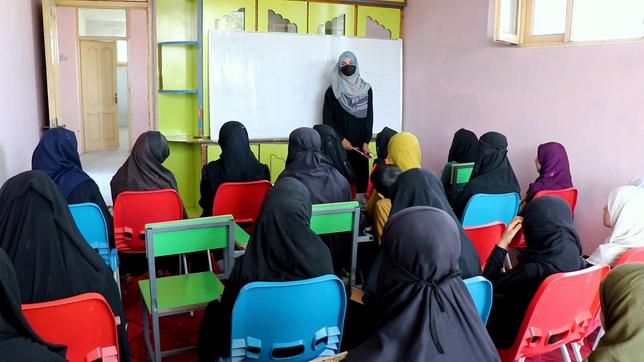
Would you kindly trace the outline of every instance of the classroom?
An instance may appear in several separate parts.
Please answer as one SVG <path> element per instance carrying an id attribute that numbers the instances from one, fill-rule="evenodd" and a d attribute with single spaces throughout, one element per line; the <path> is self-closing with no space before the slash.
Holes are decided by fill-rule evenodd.
<path id="1" fill-rule="evenodd" d="M 0 0 L 0 110 L 0 296 L 0 361 L 316 361 L 437 361 L 618 362 L 642 361 L 644 353 L 644 163 L 641 157 L 644 134 L 644 0 Z"/>

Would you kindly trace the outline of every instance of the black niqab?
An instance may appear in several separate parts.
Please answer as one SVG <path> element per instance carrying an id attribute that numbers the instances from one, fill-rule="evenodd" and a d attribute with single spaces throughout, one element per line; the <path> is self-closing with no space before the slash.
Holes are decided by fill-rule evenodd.
<path id="1" fill-rule="evenodd" d="M 279 178 L 291 177 L 297 179 L 306 186 L 309 191 L 313 204 L 340 202 L 351 201 L 352 195 L 348 181 L 337 171 L 326 157 L 321 153 L 321 140 L 319 134 L 311 128 L 302 127 L 295 130 L 290 134 L 289 139 L 288 154 L 286 162 L 286 167 Z"/>
<path id="2" fill-rule="evenodd" d="M 455 134 L 448 155 L 448 162 L 464 163 L 475 162 L 477 153 L 476 148 L 477 150 L 478 138 L 474 132 L 461 128 Z"/>
<path id="3" fill-rule="evenodd" d="M 378 165 L 384 164 L 387 158 L 388 154 L 388 146 L 390 139 L 398 132 L 388 127 L 384 127 L 382 131 L 376 135 L 376 147 L 377 157 L 375 161 Z"/>
<path id="4" fill-rule="evenodd" d="M 64 357 L 66 350 L 65 346 L 49 344 L 41 339 L 31 327 L 22 312 L 20 294 L 15 272 L 11 261 L 4 251 L 0 248 L 0 359 L 10 361 L 66 361 Z"/>
<path id="5" fill-rule="evenodd" d="M 13 263 L 18 279 L 22 303 L 31 303 L 49 301 L 91 292 L 99 293 L 106 299 L 115 315 L 120 317 L 122 322 L 118 329 L 119 337 L 120 361 L 130 361 L 129 348 L 125 326 L 125 318 L 118 289 L 111 270 L 83 238 L 74 221 L 61 191 L 49 177 L 40 171 L 28 171 L 13 177 L 6 182 L 0 190 L 0 246 L 7 254 Z"/>
<path id="6" fill-rule="evenodd" d="M 482 193 L 489 194 L 498 194 L 514 192 L 520 194 L 520 187 L 507 156 L 507 151 L 508 144 L 505 136 L 496 132 L 488 132 L 481 137 L 477 145 L 477 155 L 473 171 L 470 180 L 455 200 L 454 211 L 457 216 L 461 217 L 467 203 L 473 195 Z"/>
<path id="7" fill-rule="evenodd" d="M 220 130 L 218 142 L 222 151 L 218 160 L 211 162 L 205 166 L 202 171 L 201 190 L 201 198 L 199 203 L 203 210 L 202 216 L 211 216 L 212 213 L 214 197 L 218 188 L 222 183 L 229 182 L 246 182 L 262 180 L 270 180 L 270 173 L 268 167 L 257 160 L 250 148 L 249 137 L 246 129 L 241 122 L 230 121 L 223 124 Z"/>
<path id="8" fill-rule="evenodd" d="M 352 168 L 347 159 L 347 153 L 343 148 L 336 132 L 332 127 L 324 124 L 320 124 L 313 127 L 318 133 L 321 139 L 321 151 L 339 172 L 351 183 L 355 181 L 355 176 Z"/>
<path id="9" fill-rule="evenodd" d="M 459 259 L 459 264 L 463 277 L 467 278 L 480 275 L 481 271 L 480 259 L 471 241 L 463 229 L 449 205 L 441 182 L 434 172 L 423 169 L 418 168 L 411 169 L 401 174 L 395 182 L 392 193 L 392 205 L 391 214 L 413 206 L 428 206 L 437 208 L 446 212 L 457 224 L 459 228 L 461 252 Z"/>
<path id="10" fill-rule="evenodd" d="M 392 216 L 387 223 L 382 235 L 383 261 L 378 280 L 378 294 L 374 297 L 378 315 L 378 328 L 374 335 L 347 355 L 347 361 L 499 361 L 499 357 L 468 292 L 458 273 L 457 261 L 460 254 L 459 229 L 452 217 L 443 211 L 432 207 L 419 206 L 406 209 Z"/>

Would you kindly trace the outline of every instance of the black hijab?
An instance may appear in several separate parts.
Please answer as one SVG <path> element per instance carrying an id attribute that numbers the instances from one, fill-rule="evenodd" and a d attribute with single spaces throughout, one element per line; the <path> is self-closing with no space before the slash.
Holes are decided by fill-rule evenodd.
<path id="1" fill-rule="evenodd" d="M 569 205 L 562 198 L 554 196 L 545 196 L 531 201 L 528 205 L 522 227 L 524 231 L 527 247 L 520 252 L 518 259 L 520 263 L 531 263 L 537 266 L 540 274 L 544 277 L 554 273 L 575 271 L 585 267 L 585 262 L 581 256 L 582 248 L 579 237 L 573 225 L 573 220 Z"/>
<path id="2" fill-rule="evenodd" d="M 201 197 L 200 204 L 203 210 L 202 216 L 208 216 L 212 215 L 214 197 L 218 188 L 222 183 L 229 182 L 245 182 L 261 180 L 270 180 L 270 175 L 268 167 L 257 160 L 250 148 L 249 137 L 246 129 L 241 122 L 230 121 L 223 124 L 220 130 L 218 142 L 222 151 L 218 160 L 211 162 L 202 169 Z"/>
<path id="3" fill-rule="evenodd" d="M 48 176 L 39 171 L 28 171 L 13 177 L 6 182 L 0 190 L 0 246 L 7 254 L 13 263 L 18 279 L 22 302 L 27 303 L 41 302 L 64 298 L 88 292 L 95 292 L 104 296 L 115 315 L 120 317 L 122 322 L 118 329 L 119 333 L 120 361 L 129 361 L 129 349 L 125 325 L 125 318 L 118 289 L 112 273 L 104 262 L 83 238 L 74 221 L 61 191 Z"/>
<path id="4" fill-rule="evenodd" d="M 21 301 L 17 278 L 11 261 L 4 251 L 0 248 L 0 359 L 10 361 L 66 361 L 65 357 L 66 347 L 64 346 L 50 344 L 42 340 L 33 330 L 24 316 L 21 309 Z"/>
<path id="5" fill-rule="evenodd" d="M 382 292 L 374 297 L 378 314 L 378 329 L 372 337 L 348 354 L 346 361 L 499 361 L 498 355 L 467 290 L 459 275 L 457 262 L 460 252 L 458 227 L 450 215 L 436 208 L 422 206 L 408 208 L 390 217 L 383 231 L 382 240 L 383 261 L 378 280 L 378 290 Z"/>
<path id="6" fill-rule="evenodd" d="M 319 133 L 321 140 L 321 151 L 333 165 L 350 183 L 355 181 L 355 176 L 352 168 L 347 159 L 347 153 L 342 147 L 341 142 L 335 130 L 330 126 L 323 124 L 312 127 Z"/>
<path id="7" fill-rule="evenodd" d="M 384 164 L 386 159 L 388 155 L 388 146 L 390 139 L 398 132 L 388 127 L 384 127 L 382 131 L 376 135 L 376 145 L 377 157 L 375 163 L 379 165 Z"/>
<path id="8" fill-rule="evenodd" d="M 472 196 L 479 193 L 494 194 L 498 194 L 515 192 L 520 194 L 520 187 L 507 156 L 507 151 L 508 144 L 505 136 L 496 132 L 488 132 L 481 137 L 477 145 L 477 154 L 473 171 L 470 180 L 455 200 L 454 209 L 457 216 L 461 217 L 467 203 Z"/>
<path id="9" fill-rule="evenodd" d="M 455 134 L 448 155 L 448 162 L 464 163 L 475 162 L 477 153 L 476 151 L 478 140 L 476 134 L 471 131 L 461 128 Z"/>
<path id="10" fill-rule="evenodd" d="M 352 195 L 348 181 L 337 171 L 329 161 L 321 152 L 321 140 L 319 134 L 311 128 L 302 127 L 295 130 L 290 134 L 289 139 L 288 154 L 286 162 L 286 168 L 281 174 L 279 178 L 291 177 L 300 181 L 309 190 L 311 199 L 314 204 L 340 202 L 351 201 Z"/>
<path id="11" fill-rule="evenodd" d="M 164 135 L 157 131 L 147 131 L 139 136 L 132 149 L 129 157 L 113 177 L 110 183 L 113 201 L 123 191 L 149 191 L 163 189 L 173 189 L 177 190 L 177 183 L 175 178 L 171 171 L 164 167 L 162 164 L 169 156 L 170 152 L 167 140 Z"/>
<path id="12" fill-rule="evenodd" d="M 441 182 L 434 172 L 423 169 L 418 168 L 411 169 L 401 174 L 397 179 L 393 187 L 392 194 L 392 206 L 391 213 L 392 215 L 404 209 L 415 206 L 428 206 L 437 208 L 446 212 L 457 224 L 459 228 L 460 238 L 460 246 L 461 254 L 459 258 L 459 264 L 464 279 L 482 274 L 481 273 L 480 259 L 471 241 L 464 231 L 460 223 L 451 209 L 448 202 Z"/>

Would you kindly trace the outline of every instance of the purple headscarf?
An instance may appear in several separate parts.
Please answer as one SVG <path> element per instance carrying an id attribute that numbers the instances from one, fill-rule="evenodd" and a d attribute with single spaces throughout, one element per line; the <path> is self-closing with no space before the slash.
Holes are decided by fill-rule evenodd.
<path id="1" fill-rule="evenodd" d="M 539 145 L 538 150 L 537 158 L 541 166 L 540 175 L 529 187 L 527 194 L 529 198 L 539 191 L 544 190 L 558 190 L 573 187 L 567 154 L 564 146 L 556 142 L 550 142 Z"/>

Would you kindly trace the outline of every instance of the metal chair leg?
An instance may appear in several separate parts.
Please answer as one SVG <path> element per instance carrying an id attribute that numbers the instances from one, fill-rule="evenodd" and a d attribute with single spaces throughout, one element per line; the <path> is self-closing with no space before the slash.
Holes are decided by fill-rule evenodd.
<path id="1" fill-rule="evenodd" d="M 579 343 L 575 342 L 571 343 L 571 346 L 577 362 L 582 362 L 583 360 L 581 353 L 581 347 Z"/>
<path id="2" fill-rule="evenodd" d="M 597 335 L 593 344 L 592 348 L 593 352 L 597 347 L 598 343 L 605 333 L 605 332 L 603 328 L 604 327 L 600 327 L 599 331 Z"/>
<path id="3" fill-rule="evenodd" d="M 148 356 L 152 361 L 154 357 L 153 358 L 154 353 L 152 349 L 151 341 L 150 340 L 149 327 L 148 314 L 147 309 L 145 305 L 145 303 L 141 297 L 142 312 L 143 328 L 144 336 L 144 340 Z"/>
<path id="4" fill-rule="evenodd" d="M 567 348 L 568 347 L 564 344 L 565 345 L 560 346 L 560 350 L 562 354 L 563 360 L 566 362 L 572 362 L 569 355 Z"/>

